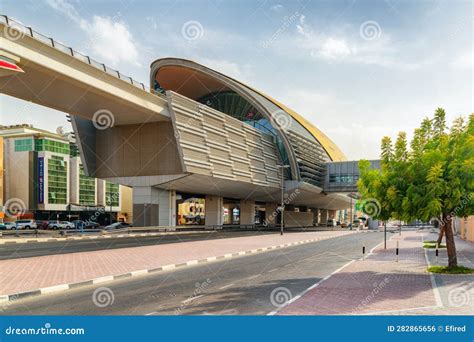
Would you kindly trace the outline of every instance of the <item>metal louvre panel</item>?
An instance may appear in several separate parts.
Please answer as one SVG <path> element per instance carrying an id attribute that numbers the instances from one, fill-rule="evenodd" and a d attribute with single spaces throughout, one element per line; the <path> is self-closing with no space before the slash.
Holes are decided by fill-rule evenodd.
<path id="1" fill-rule="evenodd" d="M 309 183 L 314 184 L 318 186 L 322 186 L 324 182 L 325 170 L 325 162 L 329 159 L 325 151 L 320 144 L 314 142 L 289 129 L 287 133 L 291 144 L 295 153 L 302 180 Z"/>
<path id="2" fill-rule="evenodd" d="M 181 95 L 168 91 L 167 94 L 171 110 L 172 121 L 177 132 L 176 137 L 182 156 L 184 167 L 187 172 L 209 175 L 218 178 L 245 182 L 272 187 L 279 187 L 281 170 L 277 169 L 278 159 L 277 147 L 271 138 L 255 128 L 228 115 L 198 103 Z"/>

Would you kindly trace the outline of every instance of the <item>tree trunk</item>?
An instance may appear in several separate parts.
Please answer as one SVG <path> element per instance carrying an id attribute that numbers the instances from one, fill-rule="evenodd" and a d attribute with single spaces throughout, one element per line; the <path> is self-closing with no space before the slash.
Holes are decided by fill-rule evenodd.
<path id="1" fill-rule="evenodd" d="M 439 230 L 439 235 L 437 241 L 437 245 L 440 245 L 442 242 L 443 237 L 445 232 L 446 224 L 443 219 L 440 224 Z"/>
<path id="2" fill-rule="evenodd" d="M 448 258 L 448 267 L 457 267 L 457 256 L 455 242 L 454 237 L 454 233 L 452 227 L 452 220 L 450 217 L 447 221 L 446 219 L 445 228 L 446 242 Z"/>

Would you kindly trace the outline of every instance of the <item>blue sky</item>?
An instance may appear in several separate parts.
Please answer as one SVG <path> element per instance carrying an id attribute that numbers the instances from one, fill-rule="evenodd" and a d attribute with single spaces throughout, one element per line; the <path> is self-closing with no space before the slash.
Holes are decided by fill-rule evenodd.
<path id="1" fill-rule="evenodd" d="M 299 112 L 330 136 L 350 159 L 378 158 L 380 138 L 385 135 L 395 136 L 402 129 L 410 135 L 423 117 L 432 114 L 437 107 L 445 108 L 449 119 L 473 112 L 473 55 L 474 15 L 472 1 L 230 1 L 214 0 L 192 1 L 141 1 L 131 0 L 109 1 L 61 0 L 1 0 L 0 12 L 21 22 L 142 82 L 148 82 L 149 65 L 154 59 L 169 56 L 191 59 L 239 79 L 263 91 Z M 0 124 L 31 123 L 38 127 L 52 130 L 61 125 L 70 130 L 64 114 L 0 95 Z"/>

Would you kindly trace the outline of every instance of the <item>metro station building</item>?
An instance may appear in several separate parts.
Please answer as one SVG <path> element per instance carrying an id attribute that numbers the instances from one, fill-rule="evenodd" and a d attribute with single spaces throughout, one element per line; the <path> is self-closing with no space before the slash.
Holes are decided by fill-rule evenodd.
<path id="1" fill-rule="evenodd" d="M 30 30 L 20 39 L 12 40 L 0 32 L 2 44 L 0 55 L 21 68 L 23 72 L 0 76 L 0 88 L 5 94 L 37 103 L 70 114 L 83 169 L 86 175 L 133 187 L 133 219 L 136 226 L 166 226 L 182 224 L 224 225 L 278 224 L 280 217 L 278 209 L 283 188 L 286 226 L 309 226 L 326 222 L 328 218 L 351 221 L 347 214 L 352 202 L 347 193 L 356 191 L 355 183 L 358 177 L 357 162 L 347 162 L 343 153 L 331 139 L 303 117 L 283 104 L 239 81 L 195 62 L 177 58 L 161 58 L 151 64 L 149 88 L 144 85 L 53 40 Z M 7 19 L 0 22 L 4 27 L 12 24 Z"/>

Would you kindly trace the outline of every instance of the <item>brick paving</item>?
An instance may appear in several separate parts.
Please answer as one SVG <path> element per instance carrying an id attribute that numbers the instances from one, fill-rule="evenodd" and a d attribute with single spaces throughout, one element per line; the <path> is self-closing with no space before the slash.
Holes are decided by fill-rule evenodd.
<path id="1" fill-rule="evenodd" d="M 388 242 L 386 251 L 381 246 L 375 250 L 373 255 L 364 260 L 357 261 L 349 265 L 289 305 L 279 311 L 279 315 L 319 315 L 370 314 L 387 312 L 411 308 L 433 307 L 437 306 L 436 298 L 433 290 L 430 276 L 426 271 L 427 265 L 422 244 L 422 234 L 415 232 L 405 232 L 400 236 L 396 235 Z M 399 261 L 396 263 L 395 250 L 397 240 L 399 241 L 400 251 Z"/>
<path id="2" fill-rule="evenodd" d="M 42 288 L 62 284 L 75 283 L 101 277 L 117 275 L 140 270 L 156 268 L 171 264 L 175 264 L 238 252 L 313 239 L 323 239 L 331 237 L 352 234 L 353 232 L 336 231 L 338 232 L 307 232 L 286 234 L 282 237 L 278 234 L 242 237 L 201 241 L 197 241 L 118 249 L 84 252 L 16 259 L 0 260 L 0 295 L 7 295 L 36 290 Z"/>

